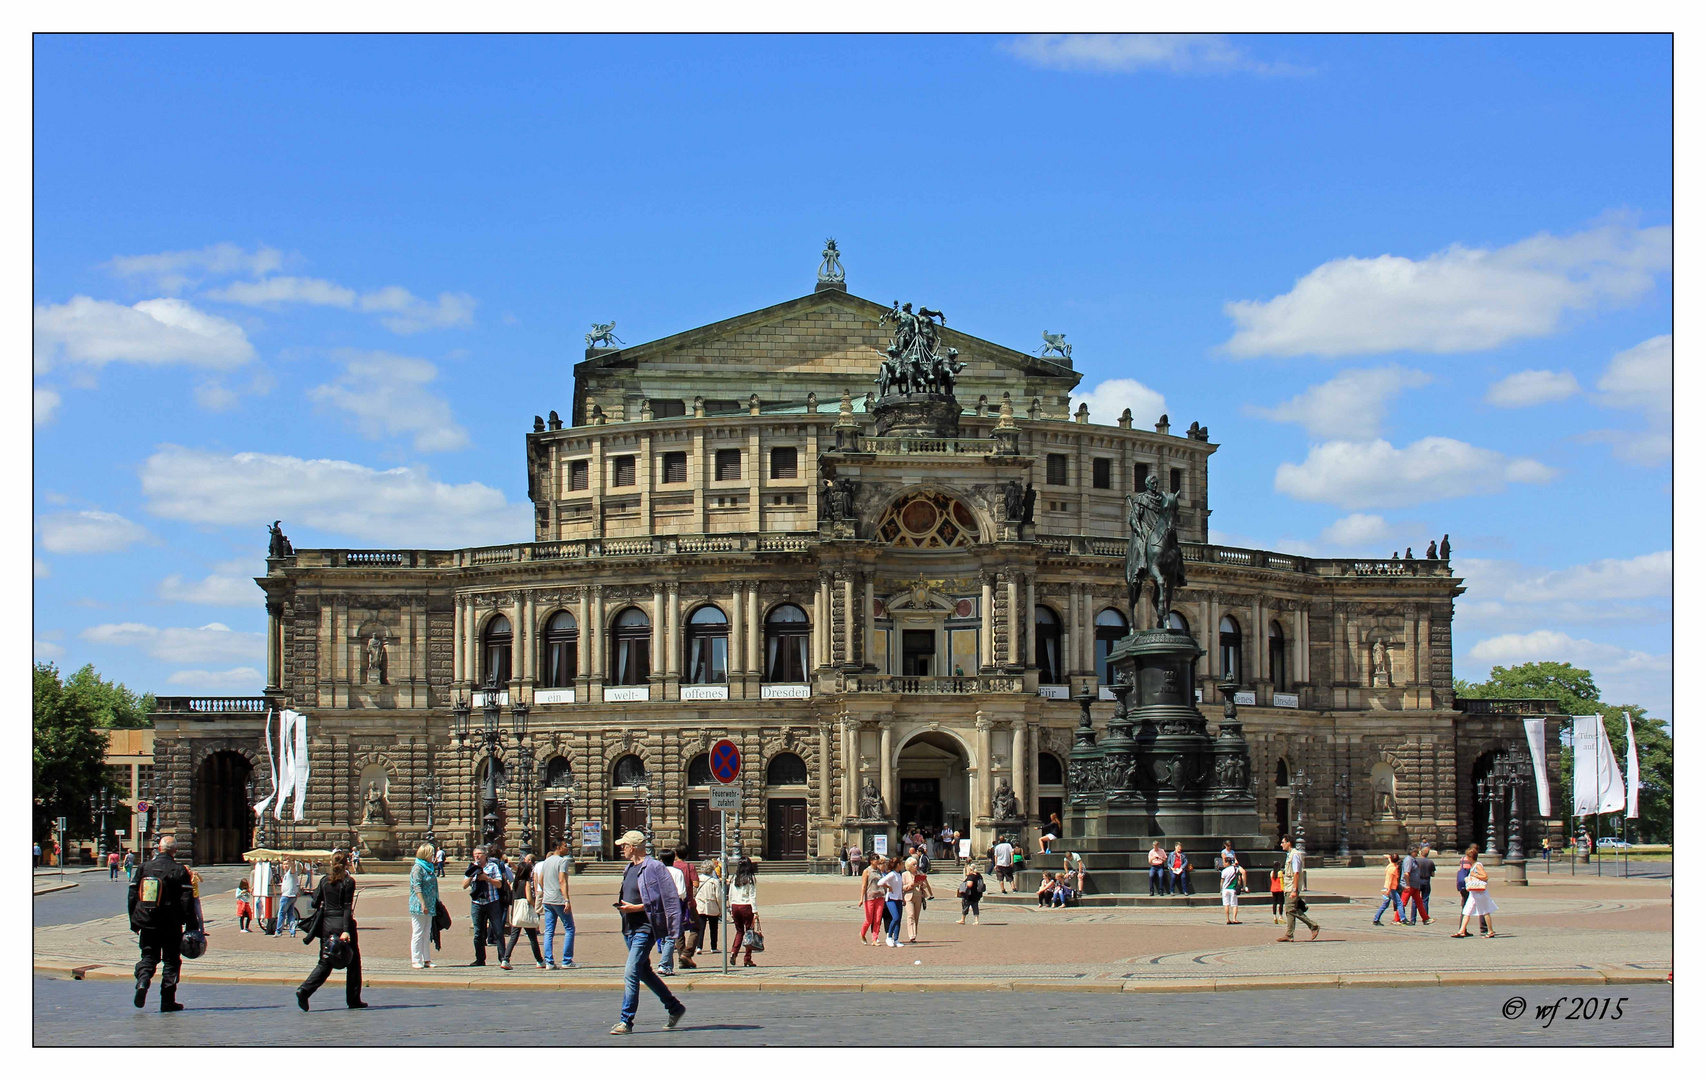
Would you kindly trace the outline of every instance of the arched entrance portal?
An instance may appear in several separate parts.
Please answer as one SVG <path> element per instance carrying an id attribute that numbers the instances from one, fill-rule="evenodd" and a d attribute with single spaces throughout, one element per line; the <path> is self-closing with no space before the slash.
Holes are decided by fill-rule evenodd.
<path id="1" fill-rule="evenodd" d="M 194 859 L 197 864 L 240 863 L 243 852 L 252 848 L 252 812 L 248 803 L 246 787 L 252 768 L 246 757 L 234 751 L 221 751 L 205 756 L 197 771 L 193 797 Z"/>
<path id="2" fill-rule="evenodd" d="M 955 738 L 940 732 L 926 732 L 913 737 L 900 750 L 896 769 L 897 793 L 896 820 L 903 830 L 915 824 L 926 831 L 945 825 L 968 834 L 970 823 L 970 765 L 965 750 Z"/>

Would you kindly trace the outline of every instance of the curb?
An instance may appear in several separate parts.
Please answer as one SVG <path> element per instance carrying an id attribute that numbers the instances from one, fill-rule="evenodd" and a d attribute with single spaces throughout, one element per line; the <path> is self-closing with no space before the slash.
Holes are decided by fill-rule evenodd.
<path id="1" fill-rule="evenodd" d="M 1336 975 L 1258 975 L 1221 977 L 1132 979 L 1062 983 L 1025 978 L 923 981 L 909 980 L 829 980 L 808 982 L 773 978 L 689 979 L 668 984 L 677 992 L 891 992 L 954 991 L 966 992 L 1185 993 L 1315 989 L 1358 990 L 1381 987 L 1428 988 L 1447 986 L 1624 985 L 1669 983 L 1668 974 L 1624 969 L 1575 969 L 1521 972 L 1377 973 Z M 366 988 L 619 992 L 625 987 L 621 978 L 562 981 L 465 976 L 382 975 L 363 979 Z M 55 963 L 35 963 L 34 974 L 97 981 L 128 981 L 134 978 L 131 969 L 115 965 Z M 187 973 L 187 985 L 223 983 L 293 987 L 301 984 L 299 976 L 259 972 Z"/>
<path id="2" fill-rule="evenodd" d="M 80 883 L 76 882 L 67 882 L 62 884 L 57 884 L 41 888 L 33 888 L 32 896 L 41 896 L 68 890 L 79 887 Z"/>

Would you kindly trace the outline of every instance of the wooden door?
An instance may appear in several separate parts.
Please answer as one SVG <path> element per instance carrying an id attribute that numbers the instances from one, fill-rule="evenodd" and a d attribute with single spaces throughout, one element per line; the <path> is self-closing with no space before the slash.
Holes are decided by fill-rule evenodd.
<path id="1" fill-rule="evenodd" d="M 620 851 L 616 846 L 616 841 L 629 830 L 645 831 L 646 813 L 637 800 L 624 800 L 620 799 L 613 802 L 613 828 L 607 839 L 613 858 L 620 858 Z"/>
<path id="2" fill-rule="evenodd" d="M 790 859 L 804 859 L 807 855 L 807 804 L 805 799 L 769 799 L 768 803 L 767 826 L 767 857 L 773 860 Z"/>
<path id="3" fill-rule="evenodd" d="M 566 802 L 559 800 L 547 800 L 545 804 L 545 849 L 547 853 L 554 853 L 558 845 L 568 839 L 567 834 L 567 826 L 568 810 Z"/>
<path id="4" fill-rule="evenodd" d="M 711 810 L 708 799 L 690 799 L 688 804 L 689 818 L 689 830 L 688 845 L 694 859 L 703 859 L 718 855 L 721 850 L 722 835 L 721 830 L 721 814 Z"/>

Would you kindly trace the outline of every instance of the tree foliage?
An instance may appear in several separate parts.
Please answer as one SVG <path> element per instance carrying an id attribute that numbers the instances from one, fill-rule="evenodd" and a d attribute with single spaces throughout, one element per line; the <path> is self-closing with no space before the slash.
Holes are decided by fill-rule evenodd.
<path id="1" fill-rule="evenodd" d="M 36 839 L 51 837 L 57 816 L 68 817 L 73 833 L 87 833 L 91 827 L 88 798 L 107 783 L 111 797 L 124 798 L 129 792 L 111 789 L 102 764 L 107 745 L 103 729 L 145 727 L 153 704 L 153 695 L 140 695 L 119 684 L 107 682 L 89 664 L 63 680 L 52 663 L 36 663 L 33 674 L 33 832 Z"/>
<path id="2" fill-rule="evenodd" d="M 1645 708 L 1635 705 L 1613 705 L 1605 703 L 1590 671 L 1569 664 L 1549 661 L 1533 662 L 1513 667 L 1494 667 L 1483 683 L 1453 682 L 1459 696 L 1490 698 L 1546 698 L 1558 700 L 1560 711 L 1569 716 L 1603 715 L 1610 743 L 1618 756 L 1620 769 L 1626 762 L 1625 717 L 1633 720 L 1641 778 L 1640 817 L 1628 823 L 1630 839 L 1665 842 L 1672 840 L 1672 739 L 1663 720 L 1647 716 Z M 1573 782 L 1573 756 L 1567 733 L 1561 761 L 1567 813 Z M 1622 824 L 1609 816 L 1602 825 L 1607 831 Z"/>

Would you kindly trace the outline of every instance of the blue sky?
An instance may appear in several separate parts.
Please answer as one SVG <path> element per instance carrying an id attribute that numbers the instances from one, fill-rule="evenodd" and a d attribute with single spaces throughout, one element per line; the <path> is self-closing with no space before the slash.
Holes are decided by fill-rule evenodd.
<path id="1" fill-rule="evenodd" d="M 1556 658 L 1592 668 L 1609 698 L 1671 716 L 1672 53 L 1668 37 L 1619 36 L 915 37 L 37 37 L 34 87 L 35 655 L 161 693 L 259 691 L 265 524 L 279 517 L 298 546 L 442 546 L 529 538 L 522 440 L 534 413 L 570 409 L 573 365 L 595 318 L 635 344 L 809 292 L 824 236 L 839 240 L 852 292 L 943 308 L 955 328 L 1023 350 L 1044 330 L 1067 333 L 1097 419 L 1158 413 L 1211 426 L 1213 529 L 1221 542 L 1308 553 L 1389 554 L 1448 532 L 1469 591 L 1457 602 L 1456 673 L 1479 679 L 1492 664 Z"/>

